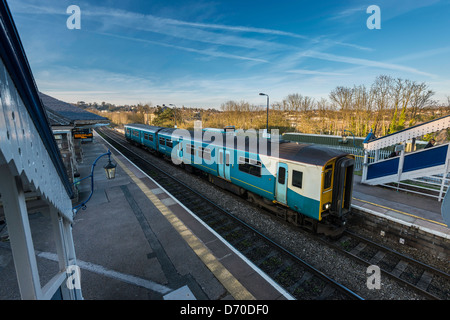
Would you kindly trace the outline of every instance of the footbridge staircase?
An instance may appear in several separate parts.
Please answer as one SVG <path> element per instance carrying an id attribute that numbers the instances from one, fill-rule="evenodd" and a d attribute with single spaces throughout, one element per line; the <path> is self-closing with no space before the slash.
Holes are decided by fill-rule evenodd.
<path id="1" fill-rule="evenodd" d="M 414 126 L 395 133 L 378 138 L 374 138 L 370 133 L 364 142 L 365 155 L 362 176 L 362 183 L 373 185 L 386 185 L 390 183 L 397 183 L 397 190 L 403 181 L 412 181 L 413 185 L 420 186 L 431 183 L 431 190 L 437 193 L 435 196 L 440 202 L 444 197 L 446 192 L 449 187 L 450 179 L 448 174 L 450 169 L 450 148 L 449 143 L 441 144 L 428 148 L 416 151 L 406 152 L 404 147 L 407 141 L 412 142 L 414 151 L 415 139 L 429 133 L 437 132 L 450 127 L 450 115 Z M 380 150 L 394 145 L 399 152 L 397 156 L 381 159 L 380 154 Z M 411 192 L 423 193 L 417 190 Z M 430 196 L 430 191 L 425 193 Z"/>

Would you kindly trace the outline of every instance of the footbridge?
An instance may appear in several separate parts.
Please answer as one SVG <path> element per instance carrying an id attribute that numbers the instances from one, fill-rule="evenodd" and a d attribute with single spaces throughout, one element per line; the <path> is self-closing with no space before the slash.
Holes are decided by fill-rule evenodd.
<path id="1" fill-rule="evenodd" d="M 365 156 L 361 183 L 372 185 L 384 185 L 390 183 L 400 183 L 406 180 L 410 181 L 420 186 L 431 181 L 431 190 L 438 193 L 435 197 L 440 201 L 443 199 L 448 188 L 450 180 L 448 174 L 450 167 L 450 152 L 449 143 L 442 144 L 416 151 L 415 150 L 415 139 L 426 134 L 440 131 L 450 127 L 450 115 L 414 126 L 389 135 L 374 139 L 371 133 L 364 142 Z M 381 150 L 394 145 L 397 155 L 382 159 L 379 155 Z M 411 152 L 405 152 L 405 145 L 408 141 L 412 142 Z M 374 153 L 373 162 L 369 162 L 369 154 Z M 421 193 L 419 190 L 414 192 Z"/>

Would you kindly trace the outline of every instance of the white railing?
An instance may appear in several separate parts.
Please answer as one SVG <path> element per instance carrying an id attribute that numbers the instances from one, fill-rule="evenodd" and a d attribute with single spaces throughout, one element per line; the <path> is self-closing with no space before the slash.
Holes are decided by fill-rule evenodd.
<path id="1" fill-rule="evenodd" d="M 361 171 L 363 167 L 364 161 L 364 149 L 360 148 L 351 147 L 343 146 L 335 146 L 327 145 L 327 147 L 340 150 L 351 154 L 355 155 L 355 171 Z M 373 150 L 369 152 L 369 158 L 368 156 L 369 163 L 373 163 L 377 156 L 379 159 L 383 159 L 388 158 L 391 152 L 387 150 L 379 150 L 377 155 L 377 150 Z"/>
<path id="2" fill-rule="evenodd" d="M 390 146 L 422 136 L 430 133 L 437 132 L 441 130 L 446 129 L 450 127 L 450 115 L 437 119 L 424 123 L 405 129 L 401 131 L 390 134 L 368 142 L 364 144 L 365 149 L 370 150 L 375 150 L 384 148 Z"/>
<path id="3" fill-rule="evenodd" d="M 1 97 L 0 128 L 0 164 L 6 163 L 15 175 L 21 175 L 25 176 L 35 189 L 39 190 L 41 196 L 57 208 L 66 219 L 72 220 L 72 203 L 62 182 L 43 143 L 37 130 L 32 121 L 22 100 L 14 86 L 13 82 L 2 61 L 0 59 L 0 93 Z"/>

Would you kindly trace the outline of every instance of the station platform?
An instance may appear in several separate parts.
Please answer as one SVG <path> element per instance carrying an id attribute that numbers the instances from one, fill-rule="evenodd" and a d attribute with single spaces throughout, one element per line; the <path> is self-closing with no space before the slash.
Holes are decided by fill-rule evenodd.
<path id="1" fill-rule="evenodd" d="M 250 262 L 231 247 L 208 227 L 194 217 L 191 212 L 170 195 L 154 181 L 131 163 L 112 148 L 113 160 L 117 165 L 116 179 L 107 181 L 101 164 L 96 168 L 95 191 L 85 211 L 80 210 L 75 218 L 73 233 L 77 258 L 82 274 L 82 290 L 84 299 L 143 299 L 186 300 L 216 300 L 225 299 L 248 300 L 279 300 L 291 299 L 290 295 L 281 288 Z M 89 174 L 90 166 L 96 156 L 107 151 L 108 145 L 96 134 L 94 142 L 83 145 L 85 167 L 80 169 L 82 177 Z M 80 198 L 86 197 L 90 190 L 86 184 L 80 190 Z"/>
<path id="2" fill-rule="evenodd" d="M 94 192 L 85 210 L 79 210 L 74 218 L 73 233 L 77 264 L 80 268 L 82 296 L 86 300 L 221 300 L 284 300 L 293 298 L 243 256 L 192 215 L 189 210 L 168 194 L 154 181 L 111 147 L 113 162 L 117 164 L 115 180 L 107 180 L 103 167 L 107 162 L 107 156 L 99 160 L 94 171 Z M 57 269 L 55 249 L 46 236 L 47 231 L 51 232 L 51 225 L 46 225 L 45 216 L 39 213 L 30 218 L 40 277 L 44 279 L 51 276 L 51 270 Z M 0 242 L 1 276 L 0 299 L 21 299 L 15 279 L 13 260 L 8 258 L 8 242 Z M 111 148 L 96 134 L 93 143 L 82 144 L 83 162 L 79 167 L 81 178 L 88 176 L 94 159 Z M 79 201 L 86 199 L 90 192 L 90 179 L 85 179 L 79 187 Z"/>
<path id="3" fill-rule="evenodd" d="M 407 193 L 393 189 L 379 186 L 373 186 L 362 184 L 360 176 L 355 175 L 354 177 L 352 206 L 365 211 L 369 213 L 378 215 L 390 220 L 408 225 L 412 225 L 423 231 L 445 239 L 450 239 L 450 230 L 444 221 L 441 212 L 441 208 L 442 202 L 439 202 L 435 199 L 429 198 L 411 193 Z"/>

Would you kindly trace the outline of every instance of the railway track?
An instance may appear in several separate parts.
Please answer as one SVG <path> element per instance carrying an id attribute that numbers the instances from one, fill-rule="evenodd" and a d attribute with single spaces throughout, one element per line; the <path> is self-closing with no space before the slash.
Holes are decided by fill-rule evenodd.
<path id="1" fill-rule="evenodd" d="M 383 274 L 414 289 L 420 294 L 430 299 L 435 299 L 450 300 L 450 275 L 433 267 L 367 239 L 349 231 L 345 231 L 344 235 L 339 240 L 333 241 L 323 238 L 321 240 L 335 249 L 368 266 L 373 265 L 378 266 Z"/>
<path id="2" fill-rule="evenodd" d="M 290 293 L 294 298 L 303 300 L 316 299 L 343 300 L 354 299 L 361 300 L 362 298 L 343 285 L 335 281 L 300 258 L 227 211 L 209 200 L 179 180 L 154 165 L 146 159 L 147 153 L 143 154 L 144 150 L 129 145 L 124 137 L 109 130 L 102 129 L 97 131 L 104 138 L 151 177 L 238 250 Z"/>

